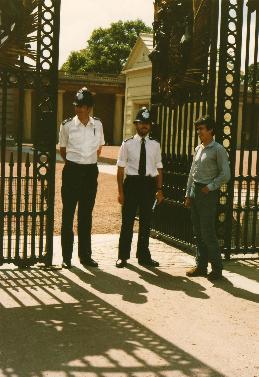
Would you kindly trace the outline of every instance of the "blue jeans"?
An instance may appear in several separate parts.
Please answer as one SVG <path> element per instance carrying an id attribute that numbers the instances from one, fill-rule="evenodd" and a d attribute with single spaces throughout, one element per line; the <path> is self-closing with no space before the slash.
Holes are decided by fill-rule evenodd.
<path id="1" fill-rule="evenodd" d="M 222 260 L 217 237 L 215 224 L 219 191 L 211 191 L 207 194 L 201 192 L 202 186 L 198 185 L 194 185 L 191 194 L 191 217 L 197 246 L 196 259 L 197 267 L 202 270 L 206 270 L 208 266 L 208 262 L 210 262 L 213 271 L 222 271 Z"/>

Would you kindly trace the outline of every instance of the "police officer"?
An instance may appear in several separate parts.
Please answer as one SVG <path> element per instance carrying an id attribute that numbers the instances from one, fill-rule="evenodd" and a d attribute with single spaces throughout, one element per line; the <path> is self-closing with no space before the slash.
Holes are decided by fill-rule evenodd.
<path id="1" fill-rule="evenodd" d="M 122 207 L 122 223 L 119 242 L 119 248 L 118 259 L 116 263 L 116 267 L 121 268 L 125 267 L 130 256 L 131 245 L 133 233 L 133 227 L 137 209 L 139 209 L 139 230 L 136 256 L 140 265 L 157 267 L 159 263 L 151 258 L 149 247 L 150 224 L 153 205 L 156 197 L 158 204 L 163 200 L 162 185 L 162 168 L 160 144 L 149 136 L 151 125 L 151 119 L 149 110 L 143 106 L 139 111 L 134 122 L 136 129 L 136 135 L 124 141 L 120 149 L 117 165 L 118 200 Z"/>
<path id="2" fill-rule="evenodd" d="M 191 207 L 191 217 L 196 238 L 197 243 L 196 262 L 196 266 L 187 271 L 186 275 L 190 277 L 203 276 L 207 276 L 209 281 L 214 281 L 222 278 L 222 265 L 220 249 L 216 233 L 215 224 L 220 186 L 230 180 L 230 170 L 228 156 L 225 148 L 214 140 L 215 122 L 210 116 L 204 116 L 195 121 L 195 125 L 201 142 L 196 148 L 188 180 L 186 193 L 185 204 L 187 208 Z M 212 271 L 207 275 L 208 262 L 211 262 Z"/>
<path id="3" fill-rule="evenodd" d="M 78 203 L 78 253 L 80 261 L 83 265 L 97 267 L 98 263 L 92 259 L 91 240 L 92 215 L 97 189 L 97 181 L 98 175 L 97 158 L 100 154 L 104 139 L 102 123 L 99 119 L 90 116 L 94 101 L 92 94 L 85 86 L 77 92 L 73 104 L 75 107 L 75 116 L 64 121 L 61 126 L 59 139 L 60 149 L 60 153 L 65 162 L 65 164 L 62 174 L 62 187 L 61 191 L 63 204 L 61 236 L 63 263 L 63 268 L 71 268 L 71 260 L 72 256 L 74 235 L 73 234 L 73 222 L 75 210 Z"/>

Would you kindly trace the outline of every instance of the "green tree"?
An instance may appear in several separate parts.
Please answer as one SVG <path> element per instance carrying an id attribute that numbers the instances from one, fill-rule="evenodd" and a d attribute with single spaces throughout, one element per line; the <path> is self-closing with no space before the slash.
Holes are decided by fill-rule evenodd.
<path id="1" fill-rule="evenodd" d="M 138 35 L 142 32 L 152 32 L 151 28 L 144 24 L 144 22 L 138 19 L 134 21 L 119 21 L 111 24 L 110 28 L 99 28 L 94 30 L 89 40 L 85 49 L 71 52 L 67 60 L 63 65 L 61 69 L 71 73 L 76 72 L 116 73 L 120 73 L 137 39 Z"/>
<path id="2" fill-rule="evenodd" d="M 88 56 L 88 50 L 86 49 L 82 49 L 84 50 L 76 51 L 72 51 L 69 56 L 68 60 L 64 63 L 61 69 L 64 71 L 69 72 L 76 72 L 81 73 L 79 72 L 84 72 L 84 68 L 87 62 Z"/>
<path id="3" fill-rule="evenodd" d="M 255 74 L 256 80 L 256 85 L 258 88 L 259 82 L 259 62 L 257 62 L 256 65 L 254 64 L 249 65 L 247 74 L 248 86 L 249 87 L 251 88 L 253 86 L 254 76 Z M 245 79 L 245 75 L 243 74 L 242 73 L 241 78 L 241 79 L 243 83 Z M 256 69 L 256 74 L 255 72 Z"/>

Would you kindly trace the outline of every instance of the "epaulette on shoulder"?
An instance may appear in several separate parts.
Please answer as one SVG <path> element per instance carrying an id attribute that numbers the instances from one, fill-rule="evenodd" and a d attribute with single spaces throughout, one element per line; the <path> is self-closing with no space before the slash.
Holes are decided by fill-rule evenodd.
<path id="1" fill-rule="evenodd" d="M 149 139 L 157 142 L 159 143 L 161 142 L 157 139 L 153 137 L 149 136 Z"/>
<path id="2" fill-rule="evenodd" d="M 129 138 L 124 140 L 124 142 L 126 142 L 133 139 L 134 137 L 133 136 Z"/>
<path id="3" fill-rule="evenodd" d="M 101 121 L 101 119 L 97 117 L 94 116 L 93 118 L 96 120 Z"/>
<path id="4" fill-rule="evenodd" d="M 70 118 L 65 119 L 62 123 L 62 125 L 64 125 L 68 122 L 72 121 L 73 118 L 72 117 Z"/>

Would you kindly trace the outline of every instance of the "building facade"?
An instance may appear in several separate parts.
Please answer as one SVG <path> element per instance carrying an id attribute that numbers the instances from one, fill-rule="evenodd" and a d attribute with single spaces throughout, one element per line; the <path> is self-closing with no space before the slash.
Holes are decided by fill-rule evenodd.
<path id="1" fill-rule="evenodd" d="M 90 73 L 85 75 L 72 74 L 68 74 L 64 72 L 60 72 L 59 77 L 58 104 L 58 125 L 60 125 L 61 121 L 69 117 L 74 114 L 73 101 L 75 93 L 81 87 L 85 86 L 95 95 L 94 116 L 100 118 L 103 124 L 106 145 L 120 145 L 122 140 L 124 99 L 125 93 L 125 78 L 123 75 L 101 74 Z"/>
<path id="2" fill-rule="evenodd" d="M 63 72 L 59 72 L 58 95 L 57 132 L 57 142 L 58 140 L 58 134 L 60 125 L 63 120 L 74 115 L 74 109 L 73 102 L 75 94 L 81 87 L 86 86 L 95 95 L 94 115 L 100 118 L 103 124 L 105 139 L 107 145 L 120 145 L 123 137 L 123 129 L 125 85 L 125 75 L 97 74 L 91 73 L 83 75 L 73 74 L 73 75 Z M 34 89 L 24 89 L 24 108 L 23 115 L 24 119 L 23 136 L 23 143 L 33 144 L 35 137 L 37 124 L 36 123 L 36 102 Z M 18 129 L 20 122 L 18 118 L 19 110 L 18 112 L 19 94 L 18 89 L 14 87 L 10 87 L 7 91 L 7 106 L 6 119 L 7 139 L 16 141 Z M 0 100 L 2 100 L 2 92 L 0 89 Z M 1 122 L 1 108 L 0 110 L 0 124 Z"/>
<path id="3" fill-rule="evenodd" d="M 124 139 L 129 137 L 135 132 L 135 128 L 133 124 L 136 114 L 141 107 L 150 105 L 151 97 L 152 66 L 149 55 L 153 48 L 153 34 L 143 33 L 139 35 L 139 36 L 131 52 L 122 72 L 126 77 L 125 100 L 124 116 L 123 135 Z"/>

